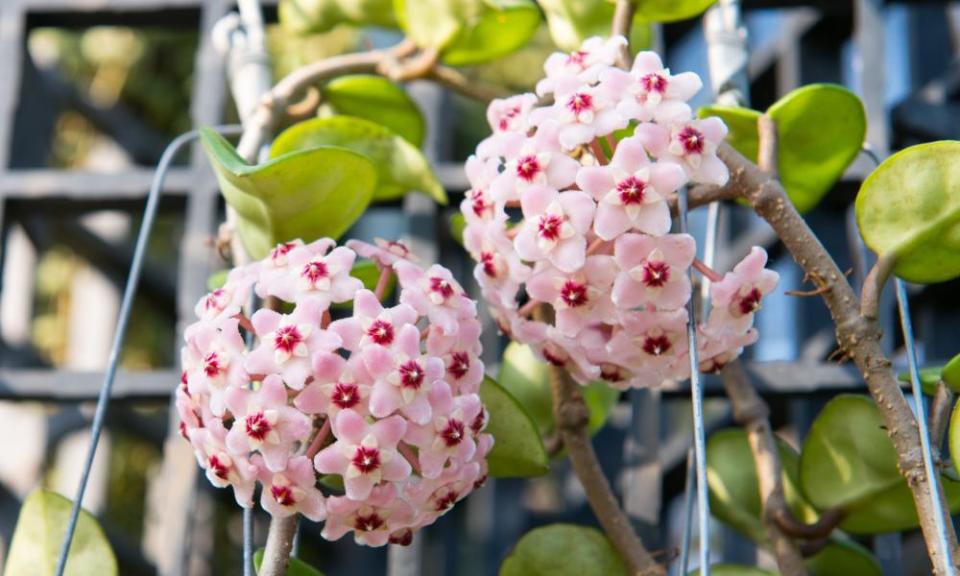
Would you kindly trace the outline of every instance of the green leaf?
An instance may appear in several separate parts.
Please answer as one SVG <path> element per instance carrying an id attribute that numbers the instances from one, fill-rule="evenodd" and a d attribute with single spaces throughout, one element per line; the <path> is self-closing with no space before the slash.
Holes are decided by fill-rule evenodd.
<path id="1" fill-rule="evenodd" d="M 650 22 L 672 22 L 692 18 L 705 12 L 717 0 L 636 0 L 636 9 L 638 17 Z"/>
<path id="2" fill-rule="evenodd" d="M 70 500 L 54 492 L 38 488 L 27 496 L 22 505 L 7 557 L 4 576 L 53 576 L 56 566 L 72 507 Z M 94 574 L 98 576 L 115 576 L 117 572 L 117 563 L 113 552 L 97 520 L 87 512 L 81 509 L 65 571 L 65 576 L 82 576 Z"/>
<path id="3" fill-rule="evenodd" d="M 761 522 L 761 502 L 755 462 L 745 431 L 740 428 L 729 428 L 717 432 L 710 436 L 707 448 L 708 482 L 712 514 L 761 545 L 769 546 Z M 788 503 L 795 516 L 805 521 L 815 521 L 816 513 L 801 495 L 798 486 L 798 455 L 791 446 L 777 438 L 778 448 L 782 467 L 784 492 Z"/>
<path id="4" fill-rule="evenodd" d="M 367 158 L 353 151 L 333 146 L 325 146 L 283 154 L 259 166 L 249 166 L 241 159 L 232 145 L 213 130 L 201 129 L 201 138 L 226 200 L 238 214 L 237 231 L 250 257 L 256 259 L 264 258 L 277 243 L 299 238 L 307 242 L 326 236 L 336 239 L 356 221 L 370 203 L 376 184 L 376 169 Z"/>
<path id="5" fill-rule="evenodd" d="M 715 564 L 711 566 L 710 571 L 712 576 L 779 576 L 778 572 L 767 570 L 752 566 L 732 564 Z M 698 570 L 690 572 L 690 576 L 700 576 L 700 571 Z"/>
<path id="6" fill-rule="evenodd" d="M 811 576 L 835 576 L 839 575 L 874 576 L 882 576 L 882 570 L 876 558 L 864 547 L 848 538 L 833 534 L 828 545 L 805 562 L 807 568 Z"/>
<path id="7" fill-rule="evenodd" d="M 767 112 L 777 123 L 779 151 L 778 164 L 780 178 L 785 190 L 799 212 L 804 213 L 815 207 L 841 177 L 861 149 L 866 131 L 866 118 L 862 103 L 857 96 L 842 86 L 827 84 L 812 84 L 793 91 L 772 105 Z M 760 113 L 754 110 L 717 106 L 707 106 L 700 110 L 700 116 L 719 115 L 732 129 L 727 141 L 748 159 L 756 161 L 758 153 L 758 135 L 756 121 Z"/>
<path id="8" fill-rule="evenodd" d="M 210 275 L 207 280 L 207 289 L 212 292 L 213 291 L 223 287 L 226 283 L 229 270 L 219 270 Z"/>
<path id="9" fill-rule="evenodd" d="M 954 405 L 949 425 L 948 433 L 949 449 L 954 470 L 960 473 L 960 401 Z"/>
<path id="10" fill-rule="evenodd" d="M 611 23 L 616 6 L 607 0 L 540 0 L 540 4 L 546 15 L 551 36 L 555 44 L 562 50 L 571 51 L 578 49 L 584 40 L 593 36 L 609 36 Z M 634 20 L 630 41 L 630 47 L 633 52 L 646 49 L 651 45 L 652 35 L 650 26 L 639 14 Z"/>
<path id="11" fill-rule="evenodd" d="M 453 66 L 465 66 L 491 61 L 516 51 L 527 43 L 536 32 L 541 22 L 541 13 L 536 3 L 531 0 L 484 0 L 478 19 L 463 28 L 443 52 L 442 59 L 444 63 Z"/>
<path id="12" fill-rule="evenodd" d="M 960 354 L 957 354 L 941 369 L 941 377 L 948 387 L 955 392 L 960 391 Z"/>
<path id="13" fill-rule="evenodd" d="M 401 87 L 382 77 L 370 75 L 350 75 L 337 78 L 329 82 L 323 89 L 323 101 L 332 106 L 338 114 L 362 118 L 379 124 L 391 130 L 417 148 L 422 145 L 424 136 L 424 121 L 420 111 L 413 99 Z"/>
<path id="14" fill-rule="evenodd" d="M 481 13 L 482 0 L 393 0 L 394 11 L 399 24 L 409 38 L 420 48 L 432 48 L 441 51 L 454 41 L 469 21 L 477 19 Z"/>
<path id="15" fill-rule="evenodd" d="M 296 557 L 290 557 L 286 572 L 286 576 L 323 576 L 323 573 Z M 261 548 L 254 552 L 253 558 L 255 569 L 259 572 L 263 559 L 265 549 Z"/>
<path id="16" fill-rule="evenodd" d="M 517 543 L 500 567 L 499 576 L 625 576 L 629 573 L 613 546 L 604 534 L 597 529 L 569 524 L 556 523 L 537 528 L 526 533 Z"/>
<path id="17" fill-rule="evenodd" d="M 391 28 L 398 27 L 391 0 L 281 0 L 278 7 L 280 24 L 286 29 L 298 34 L 320 33 L 328 31 L 339 24 L 366 25 L 373 25 Z"/>
<path id="18" fill-rule="evenodd" d="M 512 395 L 491 378 L 485 377 L 480 389 L 480 397 L 489 413 L 489 420 L 486 431 L 494 437 L 495 443 L 487 458 L 490 475 L 494 477 L 520 477 L 541 475 L 549 470 L 549 461 L 540 435 L 531 417 Z"/>
<path id="19" fill-rule="evenodd" d="M 465 216 L 460 212 L 455 212 L 449 216 L 449 228 L 451 236 L 457 243 L 463 246 L 464 242 L 463 236 L 466 225 Z"/>
<path id="20" fill-rule="evenodd" d="M 910 489 L 897 469 L 896 452 L 884 429 L 883 419 L 871 398 L 854 395 L 840 395 L 831 400 L 816 418 L 804 444 L 800 461 L 800 484 L 807 499 L 818 509 L 838 508 L 848 513 L 840 526 L 845 531 L 860 534 L 873 534 L 911 529 L 919 525 Z M 943 484 L 951 511 L 960 510 L 960 485 L 943 477 Z"/>
<path id="21" fill-rule="evenodd" d="M 947 281 L 960 275 L 960 141 L 943 141 L 918 145 L 903 150 L 885 160 L 863 183 L 856 200 L 857 221 L 865 243 L 878 255 L 895 259 L 894 274 L 909 282 L 926 284 Z"/>
<path id="22" fill-rule="evenodd" d="M 426 193 L 442 204 L 447 204 L 446 192 L 432 172 L 426 159 L 418 149 L 388 129 L 368 120 L 347 116 L 334 116 L 325 118 L 316 118 L 297 123 L 281 133 L 271 146 L 271 157 L 275 158 L 297 151 L 309 151 L 318 147 L 333 146 L 344 148 L 367 157 L 378 170 L 378 181 L 373 201 L 394 200 L 413 190 Z"/>
<path id="23" fill-rule="evenodd" d="M 932 396 L 935 394 L 937 384 L 940 380 L 942 367 L 930 367 L 919 369 L 922 390 L 925 395 Z M 911 381 L 909 370 L 898 373 L 898 380 L 909 384 Z"/>
<path id="24" fill-rule="evenodd" d="M 555 427 L 548 365 L 537 358 L 529 346 L 516 342 L 510 342 L 504 351 L 497 382 L 517 399 L 530 415 L 543 435 L 551 434 Z M 589 431 L 594 434 L 603 426 L 619 397 L 620 391 L 601 381 L 596 381 L 581 389 L 589 412 Z"/>

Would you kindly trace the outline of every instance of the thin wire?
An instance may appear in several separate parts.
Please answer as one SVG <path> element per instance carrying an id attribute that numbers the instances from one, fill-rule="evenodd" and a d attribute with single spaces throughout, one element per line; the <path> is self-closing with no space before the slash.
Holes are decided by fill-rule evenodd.
<path id="1" fill-rule="evenodd" d="M 243 538 L 242 543 L 243 565 L 243 576 L 255 576 L 253 559 L 254 537 L 253 514 L 253 506 L 242 508 L 243 522 Z M 256 307 L 257 296 L 253 288 L 251 288 L 249 298 L 246 306 L 248 318 Z M 248 331 L 245 335 L 245 346 L 248 350 L 252 349 L 254 342 L 254 335 L 252 331 Z"/>
<path id="2" fill-rule="evenodd" d="M 954 565 L 946 525 L 942 498 L 939 489 L 939 483 L 935 481 L 936 475 L 924 404 L 909 305 L 905 284 L 901 279 L 895 277 L 894 282 L 900 317 L 901 327 L 905 343 L 911 379 L 911 387 L 919 430 L 925 471 L 930 485 L 930 494 L 939 545 L 941 549 L 941 565 L 937 573 L 950 574 Z"/>
<path id="3" fill-rule="evenodd" d="M 704 243 L 704 251 L 703 260 L 705 265 L 711 268 L 715 267 L 717 250 L 719 226 L 719 221 L 722 207 L 720 202 L 713 202 L 709 204 L 708 209 Z M 709 311 L 709 294 L 711 283 L 710 279 L 705 276 L 701 276 L 701 314 L 705 316 Z"/>
<path id="4" fill-rule="evenodd" d="M 694 444 L 697 487 L 699 539 L 700 549 L 700 575 L 710 576 L 710 518 L 706 472 L 705 438 L 703 404 L 703 391 L 700 379 L 695 314 L 695 303 L 692 297 L 687 304 L 688 314 L 687 327 L 689 354 L 691 371 L 690 380 L 694 422 Z M 682 187 L 678 193 L 679 223 L 680 233 L 687 233 L 687 222 L 688 208 L 686 187 Z M 692 283 L 693 277 L 693 268 L 688 271 Z"/>
<path id="5" fill-rule="evenodd" d="M 695 485 L 695 458 L 693 449 L 689 449 L 687 455 L 687 461 L 684 491 L 684 530 L 682 536 L 681 544 L 679 570 L 677 574 L 680 576 L 686 576 L 688 572 L 688 564 L 692 522 L 693 505 L 694 497 L 693 492 Z"/>
<path id="6" fill-rule="evenodd" d="M 94 459 L 102 431 L 119 361 L 120 354 L 140 277 L 147 247 L 167 172 L 176 154 L 182 146 L 199 137 L 199 130 L 193 130 L 177 137 L 165 149 L 157 166 L 157 170 L 147 197 L 146 204 L 123 297 L 102 386 L 99 395 L 91 429 L 91 439 L 79 484 L 62 544 L 55 572 L 56 576 L 63 576 L 80 512 L 81 505 L 89 479 Z M 214 129 L 224 134 L 239 134 L 240 126 L 225 126 Z"/>

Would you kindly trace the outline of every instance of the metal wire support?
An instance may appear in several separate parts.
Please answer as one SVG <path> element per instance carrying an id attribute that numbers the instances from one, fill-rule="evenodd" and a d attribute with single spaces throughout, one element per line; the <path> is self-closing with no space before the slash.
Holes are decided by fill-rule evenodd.
<path id="1" fill-rule="evenodd" d="M 677 576 L 686 576 L 688 573 L 688 564 L 691 535 L 692 518 L 694 497 L 693 493 L 696 483 L 695 476 L 695 457 L 693 449 L 688 449 L 687 458 L 684 492 L 684 507 L 683 512 L 684 524 L 684 528 L 681 541 L 681 547 L 679 561 L 679 570 L 676 572 Z"/>
<path id="2" fill-rule="evenodd" d="M 694 425 L 694 446 L 697 489 L 700 554 L 700 575 L 710 576 L 710 517 L 706 471 L 705 437 L 703 403 L 703 389 L 699 371 L 699 357 L 697 344 L 696 309 L 694 298 L 691 297 L 687 304 L 688 314 L 687 327 L 688 343 L 691 372 L 690 378 Z M 686 187 L 682 187 L 678 193 L 679 225 L 679 233 L 687 233 L 687 224 L 688 208 Z M 688 272 L 693 280 L 693 272 L 692 267 Z"/>
<path id="3" fill-rule="evenodd" d="M 953 551 L 949 545 L 942 496 L 939 489 L 939 483 L 935 481 L 936 472 L 926 416 L 909 305 L 905 284 L 901 279 L 895 278 L 894 283 L 900 318 L 901 328 L 907 353 L 911 384 L 911 390 L 915 406 L 915 413 L 919 429 L 925 473 L 929 479 L 931 502 L 936 524 L 938 545 L 940 552 L 937 559 L 940 564 L 935 571 L 939 574 L 954 574 Z"/>
<path id="4" fill-rule="evenodd" d="M 722 207 L 722 202 L 712 202 L 708 207 L 706 226 L 704 239 L 703 263 L 712 269 L 716 264 L 717 247 L 718 243 L 719 225 Z M 709 295 L 711 283 L 710 279 L 705 276 L 701 278 L 700 291 L 701 306 L 700 310 L 702 315 L 706 316 L 709 311 Z"/>
<path id="5" fill-rule="evenodd" d="M 199 130 L 192 130 L 177 137 L 165 149 L 158 164 L 148 195 L 129 273 L 126 284 L 105 374 L 99 395 L 91 429 L 91 440 L 59 555 L 55 572 L 56 576 L 62 576 L 66 566 L 82 503 L 105 420 L 107 410 L 119 362 L 120 355 L 140 278 L 150 234 L 153 226 L 168 169 L 176 154 L 183 146 L 199 137 Z M 223 126 L 215 129 L 224 134 L 240 134 L 240 126 Z"/>

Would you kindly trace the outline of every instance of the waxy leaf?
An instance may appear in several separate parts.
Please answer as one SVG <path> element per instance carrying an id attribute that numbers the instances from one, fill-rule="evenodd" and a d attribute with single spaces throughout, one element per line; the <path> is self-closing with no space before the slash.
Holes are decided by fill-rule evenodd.
<path id="1" fill-rule="evenodd" d="M 394 11 L 399 25 L 404 31 L 409 39 L 422 48 L 430 48 L 442 51 L 460 34 L 468 22 L 478 17 L 481 11 L 482 0 L 393 0 Z"/>
<path id="2" fill-rule="evenodd" d="M 526 533 L 517 543 L 500 567 L 499 576 L 626 576 L 628 572 L 614 547 L 603 533 L 594 528 L 558 523 L 537 528 Z"/>
<path id="3" fill-rule="evenodd" d="M 882 576 L 882 571 L 879 563 L 869 550 L 848 538 L 835 533 L 830 536 L 830 541 L 825 548 L 806 560 L 805 565 L 811 576 Z"/>
<path id="4" fill-rule="evenodd" d="M 710 436 L 707 448 L 708 481 L 712 514 L 761 545 L 768 546 L 761 520 L 761 501 L 755 461 L 745 431 L 740 428 L 729 428 L 717 432 Z M 796 517 L 805 521 L 816 521 L 817 514 L 800 493 L 797 472 L 799 456 L 793 448 L 778 438 L 777 443 L 781 462 L 784 493 L 789 506 Z"/>
<path id="5" fill-rule="evenodd" d="M 941 377 L 948 387 L 956 392 L 960 391 L 960 354 L 957 354 L 941 369 Z"/>
<path id="6" fill-rule="evenodd" d="M 226 283 L 229 272 L 229 270 L 219 270 L 210 275 L 207 280 L 207 289 L 211 292 L 223 287 Z"/>
<path id="7" fill-rule="evenodd" d="M 298 238 L 308 242 L 324 237 L 338 238 L 358 219 L 371 201 L 376 184 L 376 168 L 365 156 L 344 148 L 325 146 L 287 153 L 258 166 L 246 165 L 229 142 L 212 130 L 202 129 L 202 142 L 216 174 L 223 196 L 238 214 L 237 231 L 250 257 L 256 259 L 264 258 L 277 243 Z"/>
<path id="8" fill-rule="evenodd" d="M 464 242 L 463 237 L 464 231 L 466 227 L 466 222 L 463 213 L 459 212 L 454 212 L 449 218 L 449 228 L 451 236 L 456 242 L 462 246 Z"/>
<path id="9" fill-rule="evenodd" d="M 882 418 L 873 401 L 868 397 L 853 395 L 840 395 L 831 400 L 816 418 L 804 443 L 800 461 L 800 484 L 807 499 L 819 510 L 831 508 L 844 510 L 847 515 L 839 527 L 851 533 L 870 534 L 907 530 L 919 525 L 910 489 L 898 470 L 895 449 L 885 430 Z M 960 510 L 960 484 L 943 477 L 944 489 L 951 511 Z"/>
<path id="10" fill-rule="evenodd" d="M 960 473 L 960 403 L 955 403 L 949 424 L 948 435 L 949 449 L 954 470 Z"/>
<path id="11" fill-rule="evenodd" d="M 593 36 L 609 36 L 611 23 L 616 6 L 608 0 L 540 0 L 540 4 L 546 15 L 549 29 L 553 41 L 562 51 L 576 51 L 585 40 Z M 638 15 L 634 18 L 630 41 L 631 50 L 635 52 L 649 48 L 651 41 L 651 29 L 642 16 Z"/>
<path id="12" fill-rule="evenodd" d="M 925 284 L 947 281 L 960 275 L 960 141 L 943 141 L 918 145 L 903 150 L 885 160 L 863 183 L 856 200 L 857 222 L 865 243 L 880 256 L 896 259 L 893 273 L 906 281 Z"/>
<path id="13" fill-rule="evenodd" d="M 671 22 L 688 19 L 698 16 L 707 10 L 717 0 L 635 0 L 637 17 L 649 22 Z"/>
<path id="14" fill-rule="evenodd" d="M 541 475 L 549 471 L 549 461 L 540 435 L 531 417 L 513 396 L 492 379 L 487 376 L 481 385 L 480 398 L 490 414 L 486 432 L 494 436 L 495 443 L 487 458 L 489 475 L 495 477 L 520 477 Z"/>
<path id="15" fill-rule="evenodd" d="M 372 121 L 391 130 L 417 148 L 422 145 L 424 136 L 424 121 L 420 111 L 413 99 L 399 86 L 380 76 L 366 75 L 351 75 L 337 78 L 327 83 L 323 90 L 323 102 L 333 107 L 337 114 L 357 117 Z"/>
<path id="16" fill-rule="evenodd" d="M 412 190 L 426 193 L 442 204 L 447 204 L 446 192 L 432 172 L 426 159 L 420 151 L 408 142 L 388 129 L 364 119 L 347 116 L 334 116 L 325 118 L 316 118 L 297 123 L 281 133 L 272 144 L 270 153 L 272 158 L 280 157 L 296 151 L 307 151 L 326 146 L 334 146 L 351 150 L 368 158 L 379 171 L 374 201 L 383 201 L 397 199 Z"/>
<path id="17" fill-rule="evenodd" d="M 927 367 L 919 370 L 921 387 L 924 394 L 930 396 L 935 395 L 936 387 L 941 378 L 942 367 Z M 911 377 L 909 371 L 904 371 L 897 374 L 899 382 L 911 383 Z"/>
<path id="18" fill-rule="evenodd" d="M 804 213 L 814 208 L 839 179 L 861 150 L 866 132 L 866 118 L 862 103 L 857 96 L 842 86 L 827 84 L 813 84 L 798 89 L 786 95 L 770 107 L 767 112 L 777 124 L 779 151 L 778 165 L 780 178 L 785 190 L 799 212 Z M 729 143 L 748 159 L 756 162 L 758 151 L 758 134 L 756 122 L 760 112 L 734 107 L 708 106 L 701 109 L 700 116 L 718 116 L 731 125 L 731 133 L 728 137 Z"/>
<path id="19" fill-rule="evenodd" d="M 280 24 L 286 29 L 298 34 L 319 33 L 329 31 L 338 24 L 367 25 L 395 28 L 397 24 L 392 5 L 392 0 L 280 0 L 278 8 Z"/>
<path id="20" fill-rule="evenodd" d="M 37 488 L 27 496 L 22 505 L 8 553 L 4 572 L 4 576 L 53 576 L 55 570 L 72 507 L 70 500 L 54 492 Z M 65 576 L 116 576 L 117 564 L 113 551 L 96 519 L 86 511 L 81 509 L 65 571 Z"/>
<path id="21" fill-rule="evenodd" d="M 443 52 L 442 59 L 444 63 L 453 66 L 471 65 L 491 61 L 511 53 L 524 46 L 536 32 L 541 22 L 541 13 L 534 0 L 485 0 L 482 4 L 479 16 L 463 28 Z"/>
<path id="22" fill-rule="evenodd" d="M 753 566 L 730 564 L 712 564 L 710 570 L 711 576 L 779 576 L 778 572 L 763 569 Z M 689 573 L 692 576 L 700 576 L 700 570 L 696 570 Z"/>
<path id="23" fill-rule="evenodd" d="M 516 342 L 511 342 L 504 350 L 498 382 L 520 402 L 531 416 L 543 435 L 551 434 L 555 427 L 552 403 L 552 394 L 549 382 L 549 366 L 537 358 L 529 346 Z M 597 432 L 604 424 L 620 396 L 620 391 L 601 381 L 596 381 L 580 389 L 589 412 L 588 430 L 592 433 Z"/>
<path id="24" fill-rule="evenodd" d="M 323 573 L 296 557 L 290 557 L 286 572 L 286 576 L 323 576 Z M 265 549 L 262 548 L 255 551 L 253 556 L 254 566 L 259 573 L 263 560 Z"/>

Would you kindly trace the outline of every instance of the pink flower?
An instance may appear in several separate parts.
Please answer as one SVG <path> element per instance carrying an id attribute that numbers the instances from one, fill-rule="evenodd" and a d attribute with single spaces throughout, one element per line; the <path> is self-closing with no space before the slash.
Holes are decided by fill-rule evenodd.
<path id="1" fill-rule="evenodd" d="M 472 188 L 466 192 L 465 197 L 461 204 L 461 210 L 468 225 L 487 222 L 493 219 L 506 219 L 506 215 L 503 209 L 503 205 L 494 202 L 490 188 L 499 174 L 499 160 L 482 160 L 476 156 L 470 156 L 466 161 L 465 170 Z"/>
<path id="2" fill-rule="evenodd" d="M 404 495 L 414 508 L 416 515 L 413 525 L 419 528 L 432 524 L 438 518 L 450 510 L 457 502 L 463 498 L 476 487 L 478 481 L 482 483 L 481 477 L 483 473 L 478 463 L 470 463 L 451 465 L 435 478 L 423 478 L 408 485 Z"/>
<path id="3" fill-rule="evenodd" d="M 354 300 L 354 316 L 333 322 L 327 329 L 340 336 L 343 342 L 342 346 L 351 351 L 356 351 L 370 343 L 388 346 L 392 345 L 399 330 L 405 325 L 416 323 L 418 316 L 417 311 L 405 303 L 386 310 L 373 292 L 363 289 L 356 293 Z"/>
<path id="4" fill-rule="evenodd" d="M 558 82 L 564 80 L 573 80 L 586 84 L 595 82 L 602 72 L 617 61 L 621 47 L 626 44 L 626 39 L 622 36 L 615 36 L 605 40 L 599 37 L 592 37 L 585 40 L 579 49 L 569 54 L 559 52 L 551 54 L 546 61 L 544 67 L 547 77 L 537 83 L 536 90 L 537 94 L 542 96 L 554 91 Z"/>
<path id="5" fill-rule="evenodd" d="M 397 496 L 395 485 L 382 485 L 374 488 L 364 501 L 358 501 L 345 497 L 332 497 L 327 500 L 328 516 L 321 535 L 328 540 L 336 540 L 353 530 L 356 543 L 368 546 L 382 546 L 396 539 L 404 539 L 409 534 L 408 529 L 414 519 L 414 510 L 407 501 Z"/>
<path id="6" fill-rule="evenodd" d="M 427 316 L 431 324 L 438 325 L 446 334 L 454 334 L 457 329 L 457 320 L 462 317 L 476 317 L 476 304 L 466 296 L 464 291 L 448 269 L 438 265 L 433 265 L 425 271 L 408 262 L 399 262 L 395 268 L 402 290 L 400 297 L 401 303 L 409 305 L 421 316 Z"/>
<path id="7" fill-rule="evenodd" d="M 563 272 L 573 272 L 583 266 L 586 256 L 586 234 L 590 229 L 596 205 L 587 194 L 577 191 L 559 193 L 555 190 L 543 187 L 536 187 L 527 191 L 521 201 L 522 210 L 525 218 L 520 231 L 514 241 L 517 252 L 523 260 L 537 262 L 545 259 Z"/>
<path id="8" fill-rule="evenodd" d="M 753 247 L 749 255 L 734 267 L 733 271 L 724 275 L 722 280 L 711 285 L 711 297 L 714 308 L 708 323 L 715 333 L 723 327 L 736 333 L 743 333 L 752 325 L 753 315 L 760 307 L 762 298 L 771 292 L 776 286 L 779 276 L 776 272 L 765 268 L 767 257 L 765 250 L 759 247 Z"/>
<path id="9" fill-rule="evenodd" d="M 437 381 L 429 394 L 433 412 L 432 422 L 422 426 L 409 426 L 403 440 L 419 448 L 418 457 L 420 475 L 425 478 L 437 478 L 449 461 L 464 463 L 473 457 L 476 447 L 470 425 L 477 417 L 482 409 L 479 397 L 475 394 L 463 395 L 454 398 L 451 388 L 444 381 Z"/>
<path id="10" fill-rule="evenodd" d="M 415 326 L 407 324 L 401 329 L 390 348 L 379 345 L 370 345 L 360 352 L 365 366 L 375 381 L 371 394 L 369 406 L 372 415 L 379 418 L 388 416 L 399 410 L 404 416 L 421 425 L 431 418 L 431 407 L 427 396 L 435 381 L 443 377 L 443 362 L 438 358 L 420 354 L 420 332 Z"/>
<path id="11" fill-rule="evenodd" d="M 397 261 L 414 259 L 409 249 L 406 244 L 400 241 L 389 241 L 378 238 L 374 238 L 374 245 L 356 240 L 350 240 L 346 242 L 346 246 L 354 251 L 360 256 L 375 261 L 380 267 L 392 267 Z"/>
<path id="12" fill-rule="evenodd" d="M 727 167 L 716 155 L 717 148 L 727 133 L 727 127 L 717 116 L 703 119 L 677 123 L 665 127 L 653 124 L 642 124 L 637 127 L 635 133 L 654 156 L 661 160 L 679 164 L 684 170 L 691 181 L 724 186 L 730 176 Z"/>
<path id="13" fill-rule="evenodd" d="M 494 99 L 487 108 L 487 119 L 491 128 L 495 132 L 515 132 L 526 133 L 529 128 L 527 117 L 529 113 L 537 103 L 537 95 L 526 93 L 503 99 Z"/>
<path id="14" fill-rule="evenodd" d="M 594 230 L 603 240 L 612 240 L 624 232 L 634 229 L 655 236 L 660 236 L 670 231 L 671 219 L 666 197 L 685 183 L 685 174 L 675 163 L 650 163 L 642 141 L 637 138 L 625 138 L 618 145 L 609 165 L 582 168 L 577 176 L 577 182 L 581 189 L 591 194 L 598 203 Z"/>
<path id="15" fill-rule="evenodd" d="M 478 263 L 474 271 L 474 276 L 484 293 L 484 298 L 496 302 L 499 307 L 516 308 L 516 297 L 521 285 L 530 275 L 531 269 L 523 263 L 514 248 L 513 241 L 506 236 L 503 222 L 495 221 L 484 224 L 469 225 L 464 231 L 464 246 Z"/>
<path id="16" fill-rule="evenodd" d="M 541 122 L 536 133 L 531 138 L 525 138 L 517 134 L 510 134 L 511 138 L 504 141 L 502 154 L 507 160 L 503 170 L 490 184 L 490 194 L 495 202 L 506 202 L 521 199 L 525 191 L 533 187 L 547 186 L 562 189 L 574 183 L 580 165 L 578 161 L 566 155 L 563 150 L 559 139 L 562 126 L 558 122 L 548 119 Z"/>
<path id="17" fill-rule="evenodd" d="M 687 270 L 695 258 L 696 248 L 695 240 L 687 234 L 674 234 L 658 237 L 635 234 L 625 234 L 616 240 L 614 257 L 620 270 L 613 287 L 612 300 L 619 308 L 633 308 L 651 306 L 661 309 L 675 309 L 683 307 L 691 296 L 691 286 Z"/>
<path id="18" fill-rule="evenodd" d="M 555 311 L 557 329 L 566 336 L 575 336 L 589 324 L 594 323 L 616 322 L 617 314 L 610 297 L 610 290 L 616 271 L 614 259 L 604 254 L 587 257 L 583 268 L 573 273 L 565 273 L 549 265 L 540 264 L 527 284 L 527 291 L 531 298 L 551 304 Z"/>
<path id="19" fill-rule="evenodd" d="M 257 374 L 279 373 L 288 386 L 296 390 L 301 390 L 310 374 L 310 357 L 312 352 L 321 350 L 332 351 L 341 345 L 340 337 L 334 333 L 319 329 L 321 306 L 318 300 L 308 300 L 296 306 L 291 315 L 283 315 L 270 309 L 261 309 L 254 314 L 251 321 L 261 343 L 247 355 L 245 366 L 250 373 Z"/>
<path id="20" fill-rule="evenodd" d="M 614 68 L 610 69 L 601 74 L 601 83 L 610 84 L 612 90 L 617 91 L 622 99 L 617 106 L 618 113 L 630 119 L 644 122 L 655 121 L 662 124 L 688 121 L 691 116 L 691 110 L 687 102 L 702 88 L 702 82 L 695 73 L 689 72 L 672 75 L 655 52 L 645 51 L 637 54 L 630 73 Z"/>
<path id="21" fill-rule="evenodd" d="M 316 487 L 316 480 L 312 462 L 305 456 L 298 456 L 290 459 L 284 469 L 272 472 L 263 468 L 260 479 L 264 486 L 261 497 L 261 506 L 274 517 L 283 518 L 298 513 L 315 522 L 322 521 L 326 516 L 324 497 Z"/>
<path id="22" fill-rule="evenodd" d="M 206 426 L 192 431 L 190 439 L 200 466 L 205 470 L 207 479 L 215 486 L 222 488 L 232 485 L 237 503 L 246 508 L 252 507 L 252 496 L 258 472 L 257 466 L 250 462 L 246 455 L 235 455 L 228 452 L 225 442 L 227 432 L 218 418 L 208 421 Z"/>
<path id="23" fill-rule="evenodd" d="M 323 474 L 337 474 L 342 476 L 347 498 L 359 501 L 367 500 L 375 486 L 384 481 L 391 482 L 403 480 L 411 474 L 411 466 L 397 450 L 397 445 L 406 431 L 407 425 L 403 417 L 393 416 L 369 424 L 357 413 L 351 410 L 342 410 L 333 422 L 333 429 L 337 441 L 320 451 L 314 458 L 314 465 L 317 471 Z"/>
<path id="24" fill-rule="evenodd" d="M 199 319 L 217 323 L 240 313 L 242 308 L 251 297 L 251 289 L 257 277 L 254 268 L 236 268 L 229 272 L 225 284 L 220 288 L 214 290 L 200 300 L 195 307 L 195 313 Z"/>
<path id="25" fill-rule="evenodd" d="M 483 365 L 479 357 L 482 350 L 480 339 L 482 327 L 480 321 L 474 318 L 468 318 L 461 321 L 456 335 L 447 335 L 435 327 L 431 327 L 428 332 L 426 344 L 428 355 L 441 358 L 445 367 L 444 380 L 460 393 L 474 393 L 478 391 L 484 376 Z"/>
<path id="26" fill-rule="evenodd" d="M 233 388 L 227 391 L 226 398 L 227 405 L 234 417 L 234 423 L 226 438 L 226 443 L 232 454 L 243 454 L 256 450 L 262 454 L 266 468 L 273 472 L 279 472 L 286 467 L 288 458 L 296 444 L 306 439 L 311 430 L 311 421 L 307 416 L 287 404 L 287 391 L 279 375 L 272 374 L 264 379 L 259 389 L 255 391 L 242 388 Z"/>
<path id="27" fill-rule="evenodd" d="M 560 144 L 565 150 L 572 150 L 597 138 L 627 127 L 629 120 L 616 110 L 616 96 L 608 84 L 585 85 L 575 79 L 560 79 L 556 84 L 554 105 L 533 111 L 530 116 L 530 123 L 542 127 L 552 123 L 557 123 L 557 137 Z"/>
<path id="28" fill-rule="evenodd" d="M 294 400 L 294 405 L 300 410 L 308 414 L 326 414 L 332 421 L 341 410 L 349 409 L 364 415 L 368 414 L 367 406 L 372 380 L 365 368 L 359 355 L 353 356 L 347 361 L 336 353 L 320 351 L 313 355 L 312 362 L 314 380 L 303 389 Z"/>
<path id="29" fill-rule="evenodd" d="M 187 391 L 192 395 L 208 395 L 210 409 L 218 416 L 223 415 L 225 408 L 222 396 L 228 387 L 237 387 L 246 385 L 249 378 L 243 366 L 244 343 L 239 331 L 239 322 L 235 318 L 223 319 L 219 325 L 210 322 L 202 321 L 189 327 L 184 334 L 186 344 L 181 351 L 181 360 L 187 383 Z"/>
<path id="30" fill-rule="evenodd" d="M 622 330 L 614 334 L 607 346 L 611 358 L 619 359 L 627 367 L 638 369 L 646 367 L 656 370 L 671 370 L 689 349 L 686 336 L 687 313 L 685 309 L 665 311 L 645 311 L 622 312 Z"/>

